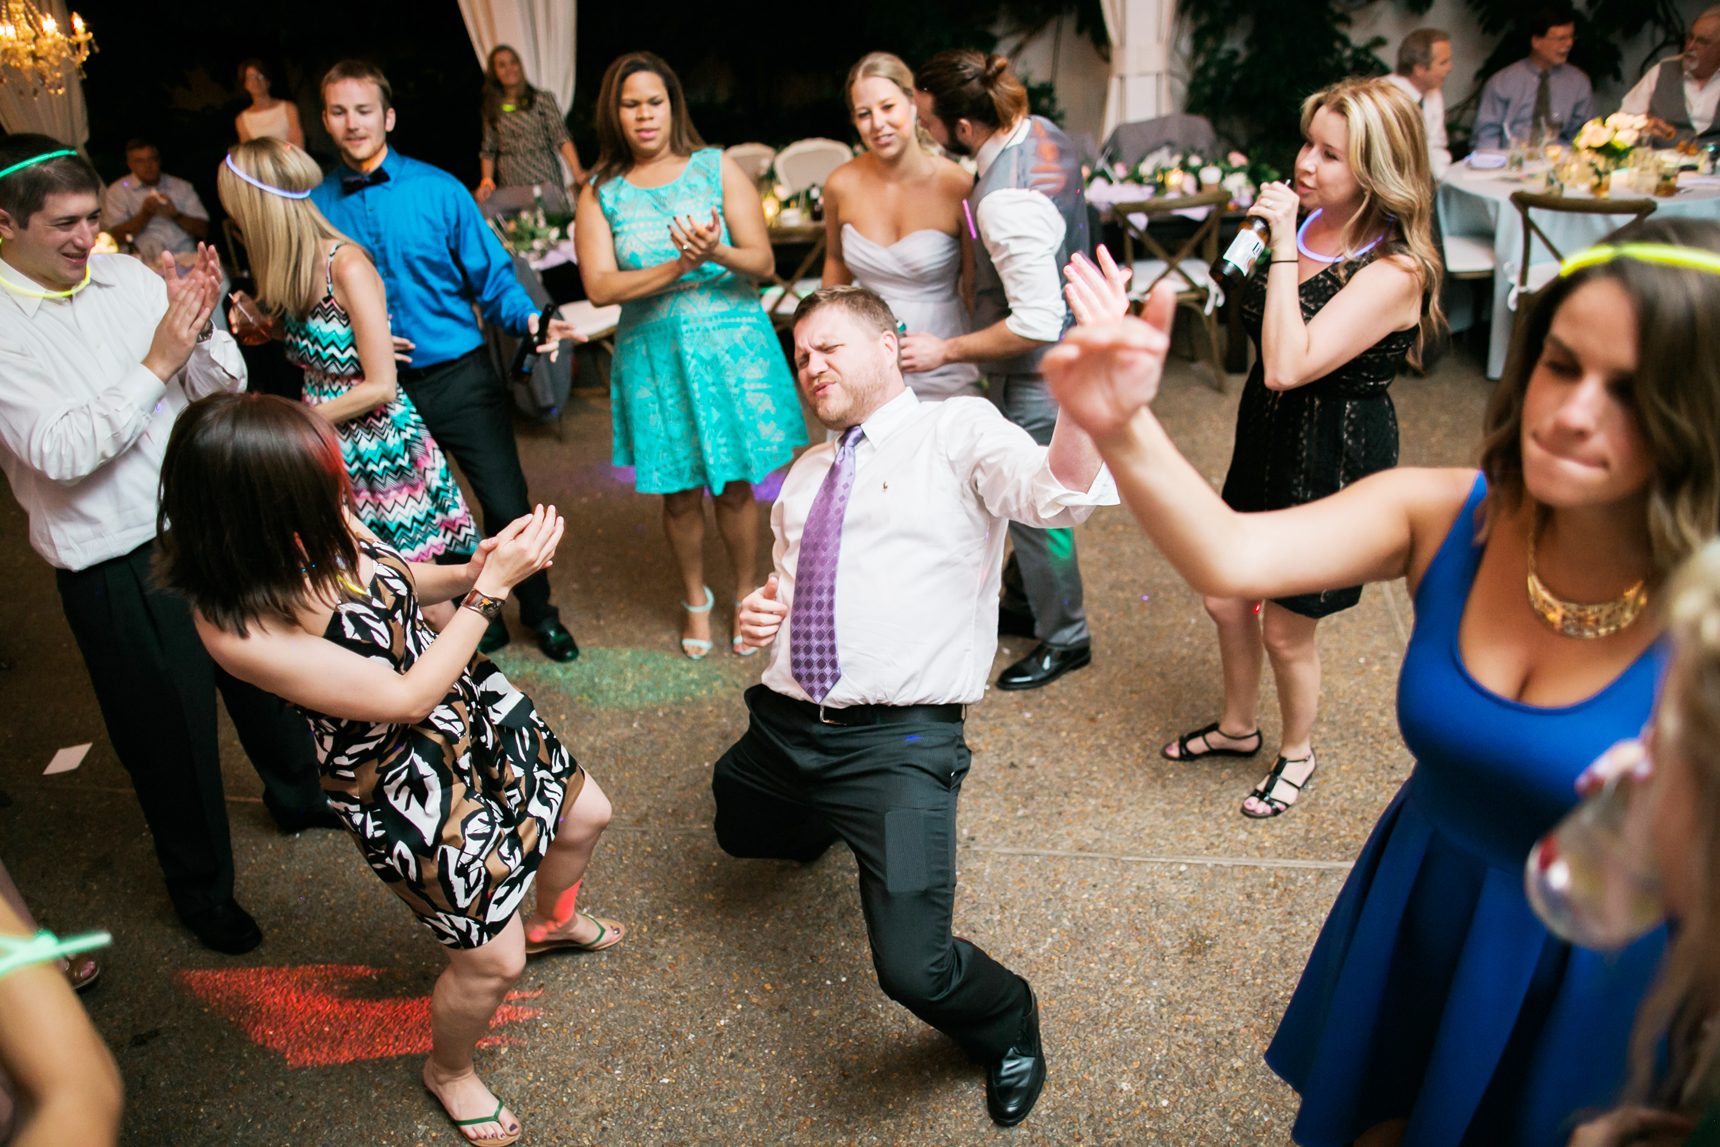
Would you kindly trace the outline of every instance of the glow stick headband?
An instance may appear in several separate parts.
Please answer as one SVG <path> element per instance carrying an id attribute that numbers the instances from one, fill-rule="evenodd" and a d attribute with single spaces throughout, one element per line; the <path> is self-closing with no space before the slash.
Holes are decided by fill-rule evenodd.
<path id="1" fill-rule="evenodd" d="M 285 198 L 298 200 L 307 198 L 311 195 L 311 190 L 297 191 L 292 191 L 272 186 L 254 178 L 237 167 L 230 154 L 225 157 L 225 165 L 242 180 L 263 191 Z"/>
<path id="2" fill-rule="evenodd" d="M 1618 245 L 1597 245 L 1579 253 L 1564 261 L 1560 270 L 1561 277 L 1569 275 L 1578 270 L 1623 258 L 1720 274 L 1720 254 L 1702 249 L 1658 243 L 1626 243 Z"/>
<path id="3" fill-rule="evenodd" d="M 77 154 L 74 149 L 62 149 L 38 155 L 22 161 L 0 170 L 0 179 L 21 169 L 49 160 L 65 156 L 69 156 Z"/>

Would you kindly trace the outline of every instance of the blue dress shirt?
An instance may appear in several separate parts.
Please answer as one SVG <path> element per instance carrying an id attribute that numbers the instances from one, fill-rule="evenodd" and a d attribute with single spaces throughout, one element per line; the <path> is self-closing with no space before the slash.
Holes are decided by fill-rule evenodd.
<path id="1" fill-rule="evenodd" d="M 520 338 L 526 334 L 528 318 L 540 310 L 517 280 L 513 260 L 482 218 L 470 193 L 454 177 L 436 167 L 401 156 L 390 147 L 380 167 L 388 179 L 347 194 L 340 180 L 354 169 L 338 165 L 311 194 L 312 200 L 335 227 L 368 250 L 385 284 L 392 331 L 414 342 L 411 367 L 422 368 L 459 358 L 481 345 L 482 337 L 471 306 L 476 303 L 486 320 Z"/>
<path id="2" fill-rule="evenodd" d="M 1541 71 L 1527 57 L 1496 72 L 1484 86 L 1470 144 L 1476 149 L 1504 149 L 1512 138 L 1529 139 Z M 1548 69 L 1551 114 L 1562 121 L 1561 137 L 1566 144 L 1571 143 L 1580 129 L 1594 114 L 1592 85 L 1586 74 L 1568 62 Z"/>

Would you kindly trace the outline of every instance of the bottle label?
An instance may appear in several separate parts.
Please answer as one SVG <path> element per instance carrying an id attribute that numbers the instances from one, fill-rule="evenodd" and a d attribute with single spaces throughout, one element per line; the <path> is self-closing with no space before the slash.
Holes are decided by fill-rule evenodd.
<path id="1" fill-rule="evenodd" d="M 1239 232 L 1225 253 L 1223 261 L 1235 267 L 1245 275 L 1249 272 L 1261 253 L 1265 250 L 1265 242 L 1254 230 L 1246 228 Z"/>

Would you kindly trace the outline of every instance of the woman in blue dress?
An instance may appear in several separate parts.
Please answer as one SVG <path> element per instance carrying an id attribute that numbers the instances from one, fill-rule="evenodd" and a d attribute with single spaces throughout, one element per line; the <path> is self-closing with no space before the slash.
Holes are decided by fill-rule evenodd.
<path id="1" fill-rule="evenodd" d="M 1720 250 L 1720 228 L 1692 220 L 1633 224 L 1604 247 L 1574 258 L 1537 304 L 1488 409 L 1481 470 L 1404 468 L 1371 475 L 1329 497 L 1278 512 L 1235 513 L 1180 454 L 1146 405 L 1156 393 L 1175 296 L 1155 292 L 1143 321 L 1103 321 L 1080 327 L 1046 357 L 1045 372 L 1065 411 L 1095 436 L 1135 517 L 1194 589 L 1211 595 L 1272 597 L 1404 576 L 1416 602 L 1416 622 L 1398 686 L 1399 723 L 1417 765 L 1376 826 L 1333 908 L 1265 1059 L 1303 1098 L 1292 1137 L 1305 1147 L 1563 1146 L 1581 1110 L 1608 1105 L 1621 1083 L 1632 1016 L 1654 974 L 1665 938 L 1661 931 L 1610 955 L 1575 949 L 1553 938 L 1532 915 L 1522 888 L 1527 851 L 1575 803 L 1574 778 L 1607 746 L 1637 733 L 1649 716 L 1665 656 L 1656 604 L 1666 574 L 1716 532 L 1720 500 L 1720 274 L 1687 265 Z M 1107 314 L 1123 286 L 1077 266 L 1072 294 L 1086 293 L 1088 314 Z"/>
<path id="2" fill-rule="evenodd" d="M 580 200 L 576 224 L 577 259 L 588 296 L 595 305 L 623 305 L 611 378 L 615 465 L 634 467 L 638 491 L 664 495 L 664 527 L 683 579 L 686 616 L 680 647 L 695 661 L 710 652 L 712 596 L 703 571 L 704 490 L 711 490 L 718 527 L 734 569 L 734 606 L 756 586 L 758 519 L 751 486 L 791 459 L 793 448 L 807 443 L 805 424 L 788 367 L 754 284 L 775 269 L 758 191 L 736 165 L 702 142 L 690 123 L 678 79 L 665 62 L 641 51 L 614 60 L 602 80 L 596 124 L 601 154 Z M 733 652 L 743 656 L 756 651 L 745 646 L 732 624 Z"/>

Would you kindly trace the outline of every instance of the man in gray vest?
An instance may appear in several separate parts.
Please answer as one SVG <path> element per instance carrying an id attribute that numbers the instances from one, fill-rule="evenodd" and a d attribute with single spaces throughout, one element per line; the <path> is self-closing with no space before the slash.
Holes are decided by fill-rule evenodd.
<path id="1" fill-rule="evenodd" d="M 1007 417 L 1043 445 L 1050 443 L 1058 409 L 1040 372 L 1040 358 L 1075 322 L 1064 298 L 1062 270 L 1074 253 L 1091 254 L 1079 155 L 1072 141 L 1049 120 L 1028 114 L 1027 93 L 1003 57 L 965 49 L 941 52 L 916 73 L 918 119 L 946 151 L 975 158 L 979 174 L 965 206 L 974 250 L 974 332 L 946 340 L 924 332 L 908 332 L 901 345 L 903 371 L 926 371 L 951 362 L 978 363 L 985 372 L 990 396 Z M 1008 574 L 999 630 L 1035 636 L 1040 645 L 998 677 L 997 687 L 1008 690 L 1035 689 L 1090 663 L 1090 634 L 1084 612 L 1083 588 L 1071 529 L 1037 529 L 1013 521 L 1008 525 L 1022 589 L 1013 601 Z"/>
<path id="2" fill-rule="evenodd" d="M 1623 99 L 1620 111 L 1651 116 L 1656 134 L 1682 142 L 1694 138 L 1703 142 L 1720 142 L 1720 125 L 1715 112 L 1720 101 L 1720 81 L 1715 78 L 1720 69 L 1720 6 L 1708 8 L 1693 23 L 1681 54 L 1665 60 L 1647 72 Z"/>

